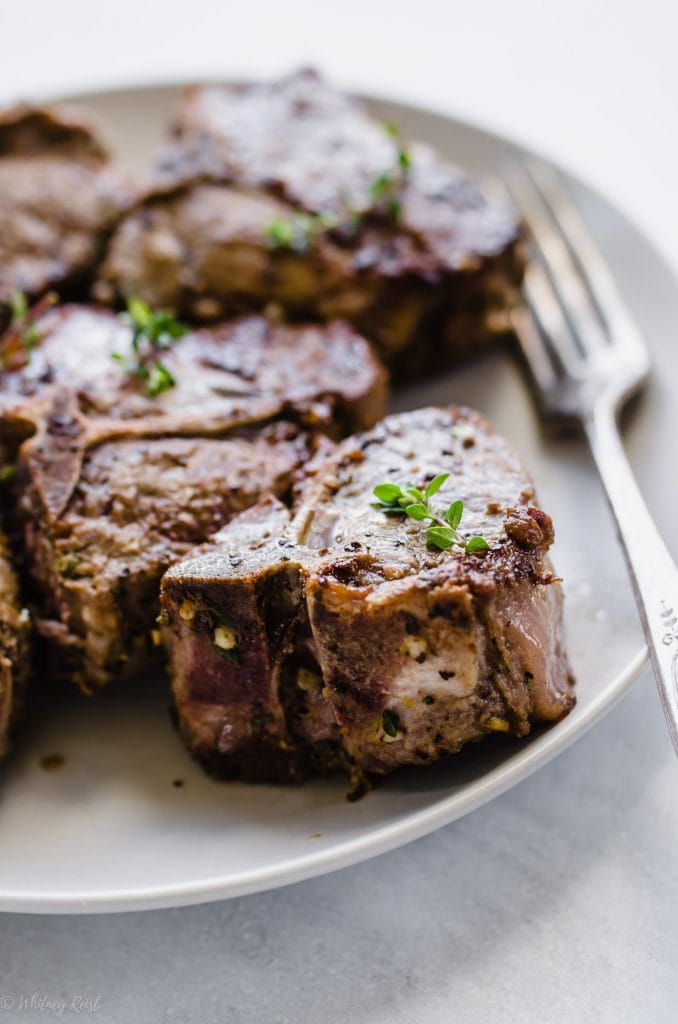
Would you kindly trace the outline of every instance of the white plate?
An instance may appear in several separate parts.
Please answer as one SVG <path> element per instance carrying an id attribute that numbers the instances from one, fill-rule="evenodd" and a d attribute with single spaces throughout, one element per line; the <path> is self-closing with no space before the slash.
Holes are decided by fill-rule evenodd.
<path id="1" fill-rule="evenodd" d="M 534 474 L 542 503 L 556 521 L 555 565 L 566 581 L 569 646 L 578 681 L 576 710 L 562 722 L 520 743 L 497 737 L 435 767 L 399 772 L 358 803 L 346 802 L 344 780 L 313 782 L 296 789 L 218 783 L 207 779 L 185 753 L 169 721 L 167 688 L 159 682 L 136 683 L 88 700 L 75 693 L 42 695 L 0 781 L 0 910 L 39 912 L 92 912 L 180 905 L 239 895 L 296 881 L 342 867 L 396 847 L 464 815 L 529 775 L 574 741 L 612 706 L 637 676 L 646 658 L 623 563 L 600 491 L 584 447 L 577 441 L 546 442 L 542 437 L 518 369 L 508 354 L 494 354 L 452 376 L 395 395 L 395 408 L 458 401 L 478 407 L 514 442 Z M 676 284 L 653 250 L 619 213 L 580 185 L 574 189 L 622 282 L 651 343 L 657 374 L 650 396 L 637 408 L 630 439 L 643 483 L 669 540 L 676 530 L 665 501 L 666 466 L 675 466 L 673 438 L 678 431 L 678 414 L 669 396 L 678 392 L 678 361 L 670 328 L 676 313 Z M 160 138 L 176 101 L 176 89 L 132 90 L 81 97 L 110 123 L 121 157 L 132 166 L 143 169 Z M 476 175 L 490 175 L 517 151 L 509 143 L 454 121 L 422 111 L 379 102 L 374 109 L 400 125 L 406 135 L 430 141 Z M 59 771 L 45 772 L 39 760 L 55 752 L 66 758 Z"/>

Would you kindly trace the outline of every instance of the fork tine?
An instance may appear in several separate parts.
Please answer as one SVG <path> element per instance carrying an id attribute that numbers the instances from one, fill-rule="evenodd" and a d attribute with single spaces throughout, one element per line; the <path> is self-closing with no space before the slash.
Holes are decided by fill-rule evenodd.
<path id="1" fill-rule="evenodd" d="M 514 332 L 541 399 L 552 393 L 557 386 L 560 378 L 558 367 L 560 363 L 556 356 L 544 326 L 537 319 L 535 309 L 535 295 L 529 296 L 530 286 L 526 279 L 523 283 L 524 304 L 511 312 L 511 319 Z M 483 192 L 495 201 L 515 206 L 506 182 L 499 178 L 493 178 L 482 181 Z M 550 307 L 554 315 L 558 315 L 557 305 Z"/>
<path id="2" fill-rule="evenodd" d="M 639 331 L 621 295 L 615 280 L 578 210 L 569 199 L 559 174 L 552 168 L 541 162 L 533 161 L 529 165 L 529 173 L 551 215 L 556 222 L 586 284 L 601 318 L 607 327 L 610 340 L 615 345 L 624 347 L 627 353 L 635 357 L 640 369 L 648 366 L 647 352 Z"/>
<path id="3" fill-rule="evenodd" d="M 549 417 L 587 422 L 596 408 L 615 410 L 636 391 L 647 376 L 649 360 L 643 341 L 597 248 L 558 183 L 558 177 L 539 164 L 521 168 L 518 163 L 491 189 L 496 195 L 499 190 L 517 208 L 531 234 L 532 256 L 525 273 L 522 306 L 512 312 L 513 326 L 540 397 L 541 410 Z"/>
<path id="4" fill-rule="evenodd" d="M 581 266 L 574 259 L 558 218 L 542 193 L 529 167 L 524 167 L 519 174 L 515 169 L 509 178 L 509 186 L 530 230 L 538 253 L 570 329 L 568 335 L 556 334 L 552 340 L 570 363 L 573 354 L 569 349 L 569 339 L 573 337 L 581 355 L 589 359 L 601 358 L 611 344 L 597 305 L 593 300 Z"/>
<path id="5" fill-rule="evenodd" d="M 559 385 L 560 377 L 553 361 L 551 348 L 531 309 L 522 307 L 512 313 L 512 322 L 515 335 L 535 384 L 538 398 L 544 412 L 548 412 L 548 399 Z"/>
<path id="6" fill-rule="evenodd" d="M 573 377 L 580 375 L 581 365 L 581 357 L 574 337 L 549 277 L 541 264 L 533 261 L 526 269 L 523 284 L 523 293 L 525 302 L 544 337 L 544 343 L 551 353 L 561 371 Z"/>
<path id="7" fill-rule="evenodd" d="M 553 279 L 553 274 L 547 271 L 547 255 L 543 252 L 544 214 L 536 203 L 534 189 L 522 173 L 519 177 L 515 171 L 509 176 L 504 176 L 503 183 L 511 200 L 520 212 L 529 230 L 539 258 L 533 259 L 528 263 L 523 284 L 523 295 L 563 370 L 574 377 L 580 374 L 582 364 L 581 353 L 572 325 L 565 315 L 562 300 Z M 553 231 L 547 224 L 548 232 Z"/>

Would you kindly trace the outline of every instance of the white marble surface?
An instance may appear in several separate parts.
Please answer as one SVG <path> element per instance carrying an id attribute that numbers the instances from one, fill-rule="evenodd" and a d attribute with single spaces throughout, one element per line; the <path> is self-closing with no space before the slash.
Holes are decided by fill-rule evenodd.
<path id="1" fill-rule="evenodd" d="M 508 794 L 438 833 L 363 865 L 280 890 L 204 907 L 87 918 L 6 916 L 1 921 L 0 1022 L 53 1019 L 57 1010 L 20 1012 L 19 1004 L 34 994 L 69 1006 L 75 996 L 98 1001 L 96 1012 L 79 1017 L 100 1024 L 189 1024 L 470 1024 L 491 1019 L 506 1024 L 675 1024 L 677 1007 L 675 918 L 678 904 L 676 765 L 651 681 L 646 677 L 600 725 L 554 762 Z M 65 1009 L 62 1020 L 76 1019 Z"/>
<path id="2" fill-rule="evenodd" d="M 5 916 L 0 923 L 0 1020 L 95 1019 L 97 1024 L 142 1021 L 248 1024 L 387 1022 L 391 1024 L 462 1024 L 488 1019 L 525 1024 L 589 1022 L 673 1024 L 678 1015 L 677 769 L 651 682 L 646 676 L 602 724 L 546 769 L 497 801 L 422 841 L 361 866 L 283 890 L 211 906 L 135 915 L 84 918 Z M 119 0 L 107 6 L 80 0 L 0 6 L 0 96 L 39 95 L 96 85 L 284 70 L 302 60 L 318 62 L 347 85 L 424 103 L 493 126 L 540 147 L 597 183 L 634 215 L 678 269 L 678 173 L 676 11 L 674 2 L 613 0 L 443 2 L 391 3 L 345 0 L 340 6 L 306 2 L 227 4 Z"/>
<path id="3" fill-rule="evenodd" d="M 304 62 L 317 63 L 348 87 L 422 103 L 508 133 L 547 152 L 597 184 L 645 224 L 678 266 L 677 114 L 678 100 L 678 6 L 674 0 L 567 0 L 417 0 L 416 4 L 397 0 L 249 0 L 245 3 L 208 0 L 120 0 L 104 4 L 83 0 L 5 0 L 0 5 L 0 96 L 26 96 L 115 84 L 275 73 Z"/>

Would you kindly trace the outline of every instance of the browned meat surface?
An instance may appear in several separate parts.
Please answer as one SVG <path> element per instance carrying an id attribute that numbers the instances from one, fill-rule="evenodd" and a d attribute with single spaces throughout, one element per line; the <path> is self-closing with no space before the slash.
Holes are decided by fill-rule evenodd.
<path id="1" fill-rule="evenodd" d="M 387 418 L 370 432 L 345 440 L 332 455 L 310 467 L 303 498 L 294 515 L 271 498 L 232 521 L 203 553 L 173 567 L 163 580 L 162 602 L 175 699 L 182 735 L 195 756 L 215 775 L 277 780 L 298 779 L 311 772 L 346 768 L 356 780 L 366 773 L 385 773 L 402 764 L 427 764 L 493 732 L 525 736 L 534 722 L 558 720 L 574 703 L 562 635 L 562 592 L 547 555 L 554 535 L 550 518 L 536 506 L 533 485 L 515 453 L 477 414 L 461 409 L 426 409 Z M 459 499 L 465 503 L 460 538 L 481 533 L 491 546 L 486 553 L 469 553 L 459 544 L 444 551 L 428 546 L 422 524 L 373 508 L 373 487 L 385 481 L 424 486 L 442 471 L 451 474 L 432 503 L 440 509 Z"/>
<path id="2" fill-rule="evenodd" d="M 29 677 L 29 631 L 30 627 L 28 613 L 21 605 L 17 579 L 10 561 L 8 545 L 5 535 L 0 532 L 0 758 L 4 757 L 9 747 L 12 728 L 22 711 Z"/>
<path id="3" fill-rule="evenodd" d="M 137 294 L 152 304 L 170 306 L 189 316 L 207 320 L 274 301 L 293 316 L 342 317 L 372 339 L 385 360 L 401 369 L 430 369 L 430 363 L 473 348 L 489 339 L 521 280 L 522 264 L 518 248 L 520 229 L 512 210 L 488 200 L 458 169 L 443 162 L 425 146 L 412 146 L 407 150 L 355 101 L 337 92 L 315 73 L 306 70 L 274 83 L 229 87 L 202 87 L 189 90 L 180 112 L 175 141 L 161 154 L 153 189 L 123 222 L 113 238 L 95 293 L 106 302 Z"/>
<path id="4" fill-rule="evenodd" d="M 432 371 L 497 335 L 521 286 L 521 228 L 512 210 L 489 200 L 463 174 L 423 145 L 410 145 L 312 72 L 306 70 L 275 83 L 189 89 L 146 193 L 139 197 L 112 164 L 95 127 L 75 109 L 20 106 L 0 114 L 0 417 L 0 464 L 12 481 L 1 511 L 21 544 L 22 583 L 48 671 L 66 675 L 87 692 L 160 666 L 165 636 L 180 727 L 189 749 L 216 776 L 295 781 L 313 773 L 348 772 L 356 784 L 401 765 L 429 763 L 493 732 L 524 736 L 535 722 L 557 720 L 574 703 L 562 638 L 562 595 L 548 558 L 553 530 L 517 457 L 481 418 L 465 409 L 423 410 L 382 420 L 389 382 L 381 360 L 401 375 Z M 486 536 L 490 550 L 472 554 L 461 542 L 444 551 L 428 546 L 422 524 L 373 508 L 373 487 L 386 479 L 423 486 L 442 470 L 451 474 L 434 501 L 464 500 L 463 532 Z M 0 758 L 25 697 L 29 670 L 29 623 L 4 535 L 0 532 Z M 151 319 L 175 313 L 187 323 L 149 341 L 129 317 L 110 310 L 128 303 Z M 108 307 L 54 304 L 93 296 Z"/>
<path id="5" fill-rule="evenodd" d="M 52 408 L 43 431 L 22 444 L 18 458 L 21 519 L 25 551 L 36 593 L 38 631 L 52 649 L 55 667 L 87 690 L 150 667 L 154 657 L 154 630 L 160 577 L 169 566 L 213 534 L 231 517 L 270 492 L 284 498 L 290 490 L 293 474 L 309 455 L 309 438 L 294 425 L 282 422 L 237 430 L 222 438 L 197 437 L 129 438 L 87 447 L 87 422 L 63 405 Z"/>
<path id="6" fill-rule="evenodd" d="M 43 417 L 44 403 L 56 392 L 67 389 L 76 393 L 80 410 L 88 418 L 92 435 L 100 439 L 125 434 L 211 434 L 283 416 L 339 437 L 371 425 L 385 412 L 387 377 L 365 341 L 346 324 L 286 326 L 253 316 L 184 334 L 159 354 L 176 384 L 154 397 L 148 396 L 145 382 L 132 373 L 131 326 L 121 317 L 94 307 L 67 305 L 45 312 L 33 324 L 39 340 L 28 352 L 10 331 L 0 343 L 0 356 L 5 355 L 5 372 L 0 374 L 0 431 L 16 440 L 32 432 Z"/>
<path id="7" fill-rule="evenodd" d="M 372 424 L 383 414 L 387 388 L 386 374 L 363 339 L 344 323 L 288 327 L 255 316 L 184 334 L 159 352 L 175 383 L 153 397 L 130 363 L 132 328 L 125 319 L 95 308 L 66 306 L 49 310 L 32 323 L 37 340 L 27 349 L 10 329 L 0 343 L 6 369 L 0 375 L 0 436 L 8 456 L 18 461 L 18 519 L 35 594 L 37 629 L 55 654 L 55 664 L 88 689 L 149 666 L 159 581 L 170 564 L 210 537 L 231 517 L 270 492 L 287 499 L 297 470 L 308 458 L 320 433 L 342 437 L 350 430 Z"/>
<path id="8" fill-rule="evenodd" d="M 21 105 L 0 113 L 0 328 L 8 318 L 11 295 L 18 290 L 33 298 L 51 287 L 68 292 L 86 288 L 101 256 L 105 242 L 132 197 L 129 185 L 119 172 L 110 167 L 107 152 L 90 120 L 78 111 L 67 107 L 40 108 Z"/>

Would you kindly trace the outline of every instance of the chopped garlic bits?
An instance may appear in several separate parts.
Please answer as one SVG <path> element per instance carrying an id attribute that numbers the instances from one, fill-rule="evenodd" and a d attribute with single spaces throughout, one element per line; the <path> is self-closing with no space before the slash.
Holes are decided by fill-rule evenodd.
<path id="1" fill-rule="evenodd" d="M 214 643 L 216 647 L 226 651 L 233 650 L 237 645 L 237 637 L 235 632 L 230 626 L 222 625 L 215 628 L 214 633 Z"/>
<path id="2" fill-rule="evenodd" d="M 187 624 L 191 624 L 197 612 L 196 606 L 191 602 L 185 599 L 179 607 L 179 614 L 182 620 Z"/>

